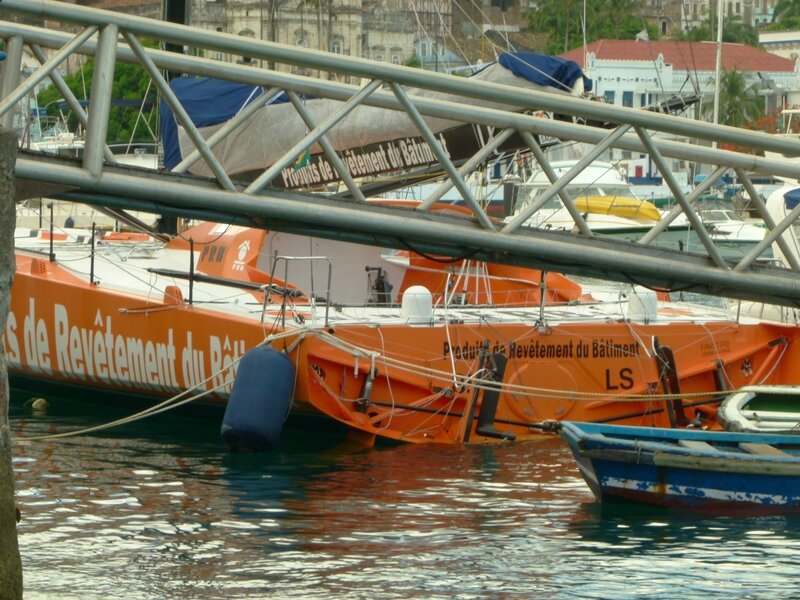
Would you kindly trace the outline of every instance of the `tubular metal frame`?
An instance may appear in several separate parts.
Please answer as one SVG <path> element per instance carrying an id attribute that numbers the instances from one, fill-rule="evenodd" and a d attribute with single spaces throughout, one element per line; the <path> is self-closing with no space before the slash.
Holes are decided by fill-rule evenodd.
<path id="1" fill-rule="evenodd" d="M 800 163 L 716 149 L 719 142 L 800 157 L 800 141 L 542 91 L 531 91 L 362 59 L 250 39 L 49 0 L 0 0 L 0 10 L 74 24 L 79 31 L 74 35 L 0 20 L 0 36 L 7 44 L 0 85 L 0 125 L 9 128 L 13 109 L 40 82 L 50 76 L 87 131 L 82 164 L 20 151 L 16 176 L 35 184 L 52 184 L 74 190 L 55 196 L 119 210 L 149 210 L 156 213 L 205 218 L 371 244 L 414 248 L 456 256 L 471 254 L 491 260 L 676 289 L 800 306 L 800 264 L 791 257 L 788 270 L 756 264 L 758 253 L 774 240 L 790 255 L 781 235 L 794 221 L 797 210 L 778 223 L 770 217 L 750 178 L 752 173 L 800 180 Z M 206 140 L 197 130 L 162 76 L 163 70 L 263 86 L 262 103 L 284 89 L 310 132 L 250 183 L 239 183 L 226 173 L 213 148 L 256 110 L 252 105 Z M 358 182 L 337 157 L 326 135 L 355 107 L 364 105 L 404 112 L 426 140 L 448 178 L 417 209 L 377 207 L 367 202 Z M 608 147 L 646 153 L 653 158 L 680 205 L 636 245 L 596 238 L 564 187 Z M 118 61 L 141 64 L 197 148 L 171 173 L 152 174 L 119 167 L 105 143 L 114 65 Z M 552 181 L 545 199 L 558 195 L 577 224 L 577 236 L 532 230 L 524 224 L 543 202 L 505 223 L 496 223 L 470 192 L 464 177 L 512 134 L 519 134 Z M 679 188 L 665 158 L 710 164 L 716 176 L 733 169 L 770 231 L 763 244 L 737 262 L 725 261 L 704 227 L 692 203 L 711 183 L 702 183 L 686 196 Z M 350 193 L 344 198 L 269 189 L 265 186 L 286 166 L 314 143 L 319 143 Z M 201 50 L 212 50 L 343 74 L 368 80 L 362 87 L 146 48 L 139 41 L 144 37 Z M 483 148 L 459 167 L 450 160 L 426 122 L 426 116 L 490 128 L 492 134 Z M 95 56 L 95 74 L 88 111 L 84 112 L 56 69 L 74 52 Z M 708 256 L 690 255 L 648 246 L 652 239 L 683 211 L 706 249 Z M 557 178 L 535 136 L 544 136 L 593 144 L 596 148 L 563 177 Z M 472 220 L 427 211 L 452 185 L 458 189 L 472 213 Z M 342 107 L 316 124 L 298 99 L 302 95 L 338 100 Z M 469 102 L 436 100 L 415 95 L 416 90 L 431 90 L 508 106 L 506 110 L 482 107 Z M 24 81 L 19 69 L 24 45 L 43 65 Z M 213 172 L 212 179 L 192 177 L 185 170 L 201 159 Z M 655 137 L 663 133 L 709 141 L 709 147 Z M 571 122 L 532 116 L 538 110 L 573 117 Z M 580 122 L 615 123 L 613 130 L 588 126 Z M 46 60 L 45 47 L 56 52 Z"/>

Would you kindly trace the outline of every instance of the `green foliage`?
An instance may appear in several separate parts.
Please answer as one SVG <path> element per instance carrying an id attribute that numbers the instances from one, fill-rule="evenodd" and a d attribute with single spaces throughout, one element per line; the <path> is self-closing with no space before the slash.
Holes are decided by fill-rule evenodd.
<path id="1" fill-rule="evenodd" d="M 800 16 L 788 16 L 780 18 L 779 20 L 769 24 L 764 27 L 764 30 L 769 31 L 773 31 L 796 30 L 800 29 Z"/>
<path id="2" fill-rule="evenodd" d="M 154 108 L 144 111 L 140 117 L 140 108 L 144 99 L 152 102 L 155 108 L 157 96 L 154 86 L 150 85 L 150 78 L 142 67 L 132 64 L 116 62 L 111 95 L 113 100 L 123 100 L 132 101 L 133 106 L 111 106 L 109 115 L 107 141 L 155 141 L 151 132 L 157 132 L 157 112 Z M 88 100 L 91 93 L 93 72 L 95 63 L 94 58 L 89 58 L 81 69 L 64 77 L 65 82 L 79 100 Z M 37 96 L 38 107 L 47 108 L 47 114 L 54 116 L 59 116 L 59 104 L 64 101 L 56 86 L 51 85 Z M 79 122 L 75 115 L 65 110 L 68 128 L 72 131 L 78 130 Z M 149 47 L 157 47 L 156 43 L 142 43 Z"/>
<path id="3" fill-rule="evenodd" d="M 405 61 L 404 66 L 416 68 L 422 68 L 422 63 L 421 58 L 415 53 Z"/>
<path id="4" fill-rule="evenodd" d="M 790 28 L 785 21 L 792 18 L 796 18 L 800 17 L 800 0 L 778 0 L 774 7 L 772 19 L 773 23 L 781 23 L 786 28 Z"/>
<path id="5" fill-rule="evenodd" d="M 730 15 L 724 17 L 722 30 L 723 36 L 722 41 L 728 43 L 740 43 L 756 47 L 759 47 L 758 33 L 753 26 L 744 24 L 740 15 Z M 717 18 L 713 9 L 704 22 L 698 27 L 692 28 L 688 33 L 680 32 L 675 36 L 677 40 L 692 41 L 717 41 Z"/>
<path id="6" fill-rule="evenodd" d="M 758 94 L 760 84 L 752 78 L 734 69 L 722 71 L 720 81 L 719 104 L 719 112 L 718 123 L 738 127 L 743 127 L 754 121 L 764 117 L 764 99 Z M 710 120 L 713 116 L 713 98 L 709 101 L 704 102 L 701 108 L 703 115 Z"/>
<path id="7" fill-rule="evenodd" d="M 544 52 L 552 54 L 559 54 L 579 46 L 583 43 L 583 34 L 584 0 L 539 0 L 538 7 L 528 12 L 527 16 L 530 30 L 535 33 L 546 34 L 548 42 Z M 631 0 L 586 0 L 585 7 L 586 23 L 586 42 L 590 43 L 599 39 L 635 39 L 637 34 L 643 30 L 647 31 L 649 39 L 657 39 L 659 30 L 653 25 L 648 23 L 638 14 L 637 5 Z"/>

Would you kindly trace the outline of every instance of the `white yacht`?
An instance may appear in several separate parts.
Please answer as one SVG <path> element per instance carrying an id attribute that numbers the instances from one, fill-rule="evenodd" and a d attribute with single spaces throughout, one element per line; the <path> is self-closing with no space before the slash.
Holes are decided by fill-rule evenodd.
<path id="1" fill-rule="evenodd" d="M 596 161 L 587 167 L 565 187 L 564 191 L 574 200 L 591 230 L 596 233 L 635 242 L 660 221 L 661 213 L 655 205 L 639 198 L 633 193 L 631 185 L 614 165 L 608 162 Z M 576 224 L 558 196 L 553 196 L 525 222 L 526 226 L 558 230 L 573 230 Z M 515 205 L 510 219 L 522 214 L 539 200 L 551 186 L 551 182 L 541 167 L 536 167 L 527 182 L 519 186 Z M 683 250 L 694 235 L 687 223 L 672 225 L 654 241 L 655 245 Z M 559 178 L 574 167 L 577 161 L 567 160 L 550 163 Z"/>

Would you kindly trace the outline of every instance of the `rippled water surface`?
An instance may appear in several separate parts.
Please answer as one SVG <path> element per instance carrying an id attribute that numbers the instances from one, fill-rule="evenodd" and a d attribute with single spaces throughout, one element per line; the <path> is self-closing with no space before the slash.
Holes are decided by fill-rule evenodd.
<path id="1" fill-rule="evenodd" d="M 800 596 L 800 517 L 727 518 L 624 506 L 600 509 L 581 479 L 566 447 L 558 440 L 491 447 L 399 446 L 365 449 L 348 445 L 335 433 L 286 431 L 280 451 L 255 455 L 227 453 L 219 438 L 219 419 L 164 415 L 101 433 L 23 445 L 21 438 L 96 425 L 124 415 L 122 411 L 54 399 L 45 415 L 32 413 L 26 393 L 13 393 L 11 415 L 15 444 L 16 491 L 23 518 L 18 529 L 24 568 L 25 598 L 92 599 L 413 598 L 525 598 L 535 594 L 548 598 L 787 598 Z"/>

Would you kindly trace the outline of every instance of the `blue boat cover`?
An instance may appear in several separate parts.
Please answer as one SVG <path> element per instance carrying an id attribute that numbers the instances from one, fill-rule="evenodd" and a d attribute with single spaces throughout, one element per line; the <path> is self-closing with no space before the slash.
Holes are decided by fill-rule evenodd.
<path id="1" fill-rule="evenodd" d="M 192 122 L 198 127 L 212 126 L 225 122 L 237 114 L 262 93 L 262 87 L 209 78 L 177 77 L 170 80 L 170 87 L 177 96 Z M 160 108 L 160 125 L 165 156 L 165 166 L 169 171 L 179 164 L 182 159 L 178 137 L 177 123 L 171 110 L 166 102 L 162 100 Z M 284 92 L 273 99 L 271 103 L 288 102 L 288 96 Z"/>
<path id="2" fill-rule="evenodd" d="M 785 194 L 784 192 L 785 206 L 787 210 L 791 210 L 795 208 L 800 202 L 800 188 L 796 188 L 788 191 Z"/>
<path id="3" fill-rule="evenodd" d="M 584 77 L 584 91 L 589 92 L 592 88 L 592 80 L 585 77 L 579 65 L 573 61 L 554 56 L 519 52 L 501 54 L 498 60 L 499 64 L 508 69 L 516 75 L 539 85 L 554 87 L 561 90 L 569 91 L 579 77 Z"/>

